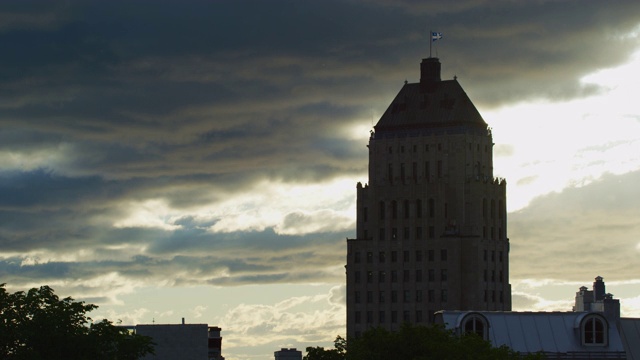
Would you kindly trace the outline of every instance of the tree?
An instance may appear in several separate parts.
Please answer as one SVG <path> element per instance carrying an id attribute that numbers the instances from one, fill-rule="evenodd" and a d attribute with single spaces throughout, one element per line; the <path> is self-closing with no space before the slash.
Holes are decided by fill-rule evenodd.
<path id="1" fill-rule="evenodd" d="M 307 354 L 302 360 L 346 360 L 346 347 L 347 343 L 345 339 L 338 335 L 334 341 L 334 349 L 328 349 L 326 350 L 322 347 L 306 347 Z"/>
<path id="2" fill-rule="evenodd" d="M 48 285 L 30 289 L 26 293 L 21 291 L 13 293 L 7 291 L 4 284 L 0 284 L 0 358 L 11 360 L 32 360 L 47 359 L 82 360 L 86 359 L 107 360 L 134 360 L 153 352 L 153 345 L 151 338 L 131 333 L 125 328 L 115 326 L 107 319 L 94 323 L 86 314 L 98 306 L 75 301 L 70 297 L 60 299 Z"/>
<path id="3" fill-rule="evenodd" d="M 304 360 L 371 360 L 396 359 L 419 360 L 444 359 L 457 360 L 526 360 L 543 359 L 543 355 L 521 355 L 505 346 L 499 347 L 492 347 L 491 343 L 474 334 L 459 336 L 439 325 L 423 326 L 416 326 L 404 324 L 399 331 L 389 331 L 382 328 L 373 328 L 363 333 L 361 337 L 349 339 L 348 344 L 340 336 L 335 340 L 336 348 L 327 350 L 320 347 L 308 347 Z"/>

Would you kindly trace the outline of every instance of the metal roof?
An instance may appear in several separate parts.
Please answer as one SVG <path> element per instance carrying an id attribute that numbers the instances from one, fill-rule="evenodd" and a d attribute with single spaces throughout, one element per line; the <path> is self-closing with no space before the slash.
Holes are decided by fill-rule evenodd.
<path id="1" fill-rule="evenodd" d="M 437 313 L 438 321 L 444 324 L 447 329 L 455 329 L 457 333 L 461 333 L 463 319 L 467 316 L 473 314 L 478 314 L 486 319 L 489 327 L 488 338 L 494 346 L 498 347 L 504 345 L 521 353 L 545 353 L 555 358 L 600 358 L 606 356 L 606 358 L 624 358 L 627 346 L 623 345 L 623 340 L 616 324 L 609 324 L 608 341 L 607 346 L 591 346 L 582 344 L 580 325 L 583 318 L 594 313 L 604 318 L 603 313 L 595 312 L 514 312 L 466 311 L 442 311 Z M 640 320 L 632 321 L 620 321 L 625 333 L 630 335 L 625 340 L 636 353 L 636 356 L 640 355 Z M 640 359 L 640 357 L 627 357 L 627 359 Z"/>
<path id="2" fill-rule="evenodd" d="M 640 319 L 636 318 L 621 318 L 619 322 L 619 330 L 622 336 L 622 341 L 627 352 L 627 360 L 640 360 Z"/>

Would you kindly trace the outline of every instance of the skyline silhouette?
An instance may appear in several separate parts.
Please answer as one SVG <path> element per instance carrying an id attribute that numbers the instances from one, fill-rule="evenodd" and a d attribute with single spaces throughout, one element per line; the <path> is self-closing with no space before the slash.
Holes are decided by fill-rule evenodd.
<path id="1" fill-rule="evenodd" d="M 575 291 L 599 274 L 621 303 L 623 316 L 640 316 L 639 235 L 640 113 L 635 96 L 640 90 L 636 80 L 640 67 L 640 2 L 628 0 L 611 4 L 593 1 L 525 2 L 468 0 L 455 5 L 432 1 L 418 3 L 377 0 L 366 2 L 157 2 L 152 4 L 95 1 L 81 2 L 11 1 L 0 3 L 0 94 L 0 277 L 11 292 L 46 284 L 61 294 L 101 306 L 93 314 L 129 324 L 200 322 L 223 328 L 223 354 L 227 360 L 267 360 L 281 347 L 330 346 L 336 335 L 345 335 L 344 271 L 347 238 L 355 236 L 356 183 L 367 181 L 368 134 L 405 82 L 417 82 L 419 61 L 429 55 L 430 29 L 444 34 L 436 43 L 444 80 L 457 79 L 491 128 L 494 142 L 494 176 L 508 179 L 507 204 L 511 250 L 510 269 L 514 310 L 570 310 Z"/>

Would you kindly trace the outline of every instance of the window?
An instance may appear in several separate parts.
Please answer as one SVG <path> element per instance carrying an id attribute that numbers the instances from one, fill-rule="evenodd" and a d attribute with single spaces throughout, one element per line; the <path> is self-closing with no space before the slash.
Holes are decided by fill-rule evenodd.
<path id="1" fill-rule="evenodd" d="M 361 321 L 361 313 L 358 311 L 356 311 L 355 314 L 355 323 L 359 324 Z"/>
<path id="2" fill-rule="evenodd" d="M 368 221 L 368 209 L 369 208 L 365 207 L 363 209 L 363 221 L 366 222 Z"/>
<path id="3" fill-rule="evenodd" d="M 410 302 L 411 297 L 410 292 L 409 290 L 404 290 L 403 295 L 403 301 L 406 303 Z"/>
<path id="4" fill-rule="evenodd" d="M 420 290 L 416 290 L 416 296 L 415 298 L 418 303 L 422 302 L 422 291 Z"/>
<path id="5" fill-rule="evenodd" d="M 418 174 L 417 163 L 415 162 L 413 162 L 412 167 L 412 176 L 414 183 L 417 183 Z M 415 151 L 415 146 L 414 148 L 414 153 Z"/>
<path id="6" fill-rule="evenodd" d="M 380 201 L 379 206 L 379 210 L 380 218 L 381 220 L 385 219 L 385 203 L 382 201 Z"/>
<path id="7" fill-rule="evenodd" d="M 415 236 L 416 240 L 418 240 L 422 239 L 422 227 L 416 227 Z"/>
<path id="8" fill-rule="evenodd" d="M 385 282 L 385 276 L 386 278 L 385 274 L 386 275 L 385 271 L 379 271 L 378 282 L 381 283 Z"/>
<path id="9" fill-rule="evenodd" d="M 403 230 L 403 238 L 404 240 L 408 240 L 410 237 L 409 227 L 404 227 Z"/>
<path id="10" fill-rule="evenodd" d="M 417 269 L 415 272 L 415 281 L 418 282 L 422 282 L 422 271 L 421 269 Z"/>
<path id="11" fill-rule="evenodd" d="M 384 263 L 385 261 L 385 252 L 379 252 L 379 263 Z"/>
<path id="12" fill-rule="evenodd" d="M 373 315 L 372 311 L 367 311 L 366 314 L 367 320 L 366 318 L 367 323 L 372 323 L 373 321 Z"/>
<path id="13" fill-rule="evenodd" d="M 379 303 L 384 303 L 385 301 L 385 295 L 384 291 L 380 291 L 379 294 Z"/>
<path id="14" fill-rule="evenodd" d="M 483 218 L 486 218 L 487 216 L 487 199 L 485 198 L 483 198 L 482 207 L 482 212 Z"/>
<path id="15" fill-rule="evenodd" d="M 383 311 L 379 311 L 379 323 L 385 323 L 385 312 Z"/>
<path id="16" fill-rule="evenodd" d="M 367 294 L 367 303 L 372 303 L 373 301 L 373 295 L 372 291 L 367 291 L 366 296 Z"/>
<path id="17" fill-rule="evenodd" d="M 415 255 L 415 261 L 417 262 L 421 262 L 422 260 L 422 251 L 420 250 L 416 250 Z"/>
<path id="18" fill-rule="evenodd" d="M 422 312 L 421 310 L 417 310 L 416 313 L 416 321 L 417 323 L 421 323 L 423 320 Z"/>
<path id="19" fill-rule="evenodd" d="M 372 283 L 373 281 L 373 272 L 371 271 L 367 271 L 367 283 Z"/>
<path id="20" fill-rule="evenodd" d="M 403 281 L 405 282 L 409 282 L 410 280 L 410 270 L 403 270 Z"/>
<path id="21" fill-rule="evenodd" d="M 397 251 L 392 251 L 391 254 L 391 262 L 397 262 Z"/>
<path id="22" fill-rule="evenodd" d="M 428 205 L 429 217 L 432 218 L 435 216 L 435 200 L 431 198 L 431 199 L 428 200 Z"/>
<path id="23" fill-rule="evenodd" d="M 447 250 L 445 249 L 441 249 L 441 260 L 443 261 L 447 261 Z"/>
<path id="24" fill-rule="evenodd" d="M 488 323 L 486 319 L 482 315 L 478 314 L 471 314 L 466 316 L 463 320 L 462 325 L 462 329 L 464 334 L 475 334 L 481 337 L 482 339 L 487 340 L 488 331 Z"/>
<path id="25" fill-rule="evenodd" d="M 409 253 L 410 255 L 409 251 L 405 250 L 404 252 L 403 250 L 403 262 L 409 262 Z"/>
<path id="26" fill-rule="evenodd" d="M 433 269 L 429 269 L 428 272 L 428 281 L 431 282 L 435 281 L 435 270 Z"/>
<path id="27" fill-rule="evenodd" d="M 393 323 L 397 323 L 397 311 L 392 311 L 391 314 L 391 322 Z"/>
<path id="28" fill-rule="evenodd" d="M 354 255 L 354 262 L 356 263 L 360 263 L 361 259 L 360 252 L 355 252 Z"/>
<path id="29" fill-rule="evenodd" d="M 416 216 L 417 218 L 421 218 L 422 216 L 422 204 L 420 199 L 419 198 L 416 202 Z"/>
<path id="30" fill-rule="evenodd" d="M 441 292 L 441 301 L 443 302 L 447 302 L 448 300 L 448 294 L 446 289 L 442 289 Z"/>
<path id="31" fill-rule="evenodd" d="M 398 277 L 397 272 L 396 270 L 391 270 L 391 282 L 395 282 L 394 283 L 398 281 Z"/>
<path id="32" fill-rule="evenodd" d="M 392 228 L 392 235 L 391 233 L 392 240 L 397 240 L 398 235 L 397 228 Z"/>
<path id="33" fill-rule="evenodd" d="M 582 323 L 582 339 L 583 345 L 590 346 L 606 346 L 608 341 L 607 334 L 608 336 L 608 325 L 605 319 L 598 315 L 594 314 L 591 314 L 586 316 Z"/>
<path id="34" fill-rule="evenodd" d="M 428 261 L 434 261 L 434 250 L 428 250 L 427 255 L 428 253 Z"/>
<path id="35" fill-rule="evenodd" d="M 380 228 L 379 231 L 379 240 L 381 241 L 385 240 L 385 230 L 384 228 Z"/>
<path id="36" fill-rule="evenodd" d="M 373 261 L 373 253 L 371 252 L 367 252 L 367 263 L 372 263 Z"/>
<path id="37" fill-rule="evenodd" d="M 397 303 L 397 292 L 398 291 L 394 290 L 392 291 L 391 292 L 391 302 L 393 303 Z"/>
<path id="38" fill-rule="evenodd" d="M 404 200 L 404 205 L 403 214 L 405 219 L 408 219 L 410 215 L 410 209 L 409 200 Z"/>
<path id="39" fill-rule="evenodd" d="M 359 291 L 355 291 L 355 303 L 357 304 L 361 302 L 361 298 L 360 293 Z"/>
<path id="40" fill-rule="evenodd" d="M 441 269 L 441 281 L 445 282 L 446 280 L 447 282 L 447 269 Z"/>
<path id="41" fill-rule="evenodd" d="M 355 283 L 360 283 L 360 271 L 355 271 L 355 275 L 354 273 L 355 279 Z"/>
<path id="42" fill-rule="evenodd" d="M 397 203 L 396 201 L 392 201 L 392 205 L 391 203 L 392 209 L 392 219 L 397 219 Z"/>
<path id="43" fill-rule="evenodd" d="M 490 210 L 492 220 L 494 217 L 495 219 L 495 200 L 492 199 L 491 201 Z"/>

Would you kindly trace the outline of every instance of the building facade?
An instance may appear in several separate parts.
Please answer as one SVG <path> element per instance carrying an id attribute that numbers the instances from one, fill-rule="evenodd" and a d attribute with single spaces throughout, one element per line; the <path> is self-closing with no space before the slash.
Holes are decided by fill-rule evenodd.
<path id="1" fill-rule="evenodd" d="M 140 324 L 133 326 L 123 326 L 140 335 L 151 337 L 154 343 L 154 354 L 148 354 L 142 359 L 167 360 L 183 359 L 218 360 L 224 360 L 221 351 L 222 343 L 221 328 L 204 324 L 186 324 L 183 317 L 181 324 Z"/>
<path id="2" fill-rule="evenodd" d="M 420 324 L 433 322 L 433 314 L 439 310 L 511 310 L 511 290 L 509 282 L 509 240 L 507 236 L 506 180 L 494 178 L 492 156 L 493 143 L 490 129 L 456 79 L 442 81 L 440 75 L 441 65 L 437 57 L 422 60 L 420 83 L 406 83 L 375 126 L 369 140 L 369 183 L 357 185 L 357 237 L 347 240 L 347 336 L 357 336 L 368 328 L 379 326 L 392 330 L 398 329 L 403 322 Z"/>
<path id="3" fill-rule="evenodd" d="M 275 360 L 302 360 L 302 352 L 298 350 L 295 348 L 282 348 L 278 351 L 274 351 L 274 356 Z"/>

